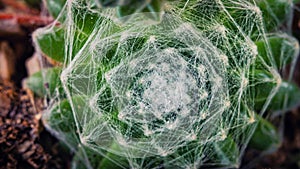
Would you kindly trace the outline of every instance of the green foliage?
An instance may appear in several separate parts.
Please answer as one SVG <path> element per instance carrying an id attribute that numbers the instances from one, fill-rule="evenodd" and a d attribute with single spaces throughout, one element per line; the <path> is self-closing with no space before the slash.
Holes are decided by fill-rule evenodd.
<path id="1" fill-rule="evenodd" d="M 214 145 L 215 151 L 218 152 L 217 155 L 219 159 L 224 160 L 220 163 L 227 164 L 234 164 L 238 163 L 238 159 L 240 154 L 239 153 L 238 147 L 235 142 L 232 138 L 229 137 L 225 139 L 225 140 L 217 142 Z"/>
<path id="2" fill-rule="evenodd" d="M 65 58 L 64 59 L 65 53 L 65 40 L 64 38 L 65 34 L 65 30 L 61 27 L 55 27 L 53 31 L 51 32 L 43 32 L 43 36 L 37 36 L 33 35 L 34 39 L 35 37 L 36 42 L 43 53 L 44 54 L 50 58 L 54 60 L 59 62 L 63 62 Z"/>
<path id="3" fill-rule="evenodd" d="M 161 0 L 151 0 L 151 2 L 146 1 L 142 2 L 138 1 L 137 3 L 130 3 L 126 5 L 118 7 L 118 9 L 117 13 L 119 18 L 127 19 L 126 16 L 128 17 L 129 16 L 135 13 L 136 13 L 140 12 L 145 13 L 146 16 L 154 20 L 159 21 L 161 16 L 162 6 L 163 3 L 165 3 Z M 124 17 L 126 18 L 123 18 Z"/>
<path id="4" fill-rule="evenodd" d="M 261 117 L 257 115 L 256 117 L 257 119 L 257 128 L 254 133 L 249 143 L 249 147 L 250 146 L 257 149 L 262 150 L 274 151 L 275 150 L 280 146 L 280 137 L 278 132 L 277 132 L 275 127 L 269 122 Z"/>
<path id="5" fill-rule="evenodd" d="M 295 107 L 299 103 L 300 93 L 299 87 L 296 85 L 290 82 L 286 81 L 281 81 L 281 79 L 275 79 L 279 77 L 274 78 L 272 74 L 270 72 L 263 70 L 259 70 L 259 69 L 254 71 L 254 75 L 252 83 L 255 84 L 255 89 L 252 91 L 255 91 L 254 101 L 255 103 L 255 109 L 258 111 L 262 109 L 266 101 L 270 101 L 270 105 L 266 108 L 269 110 L 273 111 L 284 110 L 282 109 L 287 110 Z M 270 99 L 270 94 L 274 88 L 278 88 L 278 90 L 275 95 L 271 98 Z"/>
<path id="6" fill-rule="evenodd" d="M 46 5 L 49 12 L 54 18 L 56 18 L 60 15 L 62 11 L 64 11 L 63 9 L 65 5 L 66 1 L 67 0 L 46 0 L 45 3 L 46 1 Z"/>
<path id="7" fill-rule="evenodd" d="M 58 90 L 60 85 L 61 87 L 60 79 L 59 79 L 61 71 L 61 68 L 57 67 L 53 68 L 45 69 L 30 76 L 25 82 L 28 87 L 29 88 L 36 94 L 40 97 L 44 97 L 44 96 L 48 95 L 51 97 L 55 95 L 55 92 L 61 92 L 59 91 L 55 91 L 57 88 Z"/>
<path id="8" fill-rule="evenodd" d="M 262 12 L 265 25 L 266 25 L 266 29 L 269 30 L 277 29 L 282 23 L 288 19 L 291 15 L 292 10 L 291 10 L 293 2 L 289 0 L 281 1 L 283 0 L 256 0 L 257 4 L 260 8 Z"/>
<path id="9" fill-rule="evenodd" d="M 263 58 L 261 59 L 257 59 L 257 61 L 255 65 L 259 70 L 259 68 L 262 64 L 266 64 L 270 66 L 275 66 L 271 64 L 276 62 L 276 67 L 278 69 L 282 69 L 286 65 L 291 64 L 294 59 L 298 56 L 299 52 L 299 48 L 297 40 L 293 37 L 282 33 L 280 34 L 272 34 L 267 37 L 268 38 L 267 42 L 262 40 L 256 41 L 255 43 L 257 47 L 259 55 Z M 273 55 L 273 59 L 268 57 L 268 52 L 269 52 Z M 270 49 L 272 50 L 267 50 Z M 274 60 L 269 60 L 272 59 Z"/>
<path id="10" fill-rule="evenodd" d="M 69 140 L 66 144 L 70 146 L 74 146 L 78 144 L 79 140 L 78 132 L 77 134 L 76 131 L 76 127 L 73 115 L 72 114 L 72 108 L 68 100 L 66 99 L 65 99 L 61 101 L 50 110 L 49 109 L 49 113 L 44 116 L 50 116 L 44 119 L 48 119 L 43 122 L 47 125 L 45 126 L 50 126 L 55 129 L 58 133 L 56 134 L 63 133 L 64 133 L 64 139 Z M 79 98 L 74 97 L 73 101 L 79 105 L 76 106 L 80 106 Z"/>

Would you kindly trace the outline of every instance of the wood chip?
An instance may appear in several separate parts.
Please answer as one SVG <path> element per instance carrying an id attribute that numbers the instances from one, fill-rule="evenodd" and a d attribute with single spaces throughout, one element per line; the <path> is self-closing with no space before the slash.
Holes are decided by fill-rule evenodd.
<path id="1" fill-rule="evenodd" d="M 10 80 L 12 75 L 13 75 L 15 70 L 15 66 L 16 58 L 14 57 L 14 53 L 7 42 L 3 41 L 4 42 L 0 42 L 0 78 L 2 78 L 4 80 L 8 81 Z"/>

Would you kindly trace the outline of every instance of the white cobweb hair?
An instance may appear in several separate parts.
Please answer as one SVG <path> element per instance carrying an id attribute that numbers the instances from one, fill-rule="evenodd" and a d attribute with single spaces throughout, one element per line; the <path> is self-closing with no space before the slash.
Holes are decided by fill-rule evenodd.
<path id="1" fill-rule="evenodd" d="M 64 66 L 60 77 L 66 98 L 62 98 L 60 94 L 52 98 L 48 107 L 49 111 L 57 108 L 60 102 L 65 99 L 70 103 L 71 113 L 75 121 L 76 131 L 71 131 L 78 135 L 78 144 L 69 144 L 73 151 L 83 151 L 80 161 L 88 168 L 94 167 L 86 149 L 92 150 L 97 155 L 110 160 L 118 167 L 125 168 L 198 168 L 202 166 L 219 167 L 238 167 L 245 148 L 255 128 L 254 91 L 249 82 L 255 60 L 260 57 L 254 42 L 259 39 L 264 41 L 268 44 L 260 9 L 256 6 L 254 1 L 244 0 L 196 0 L 172 2 L 166 4 L 166 11 L 162 17 L 161 22 L 156 22 L 149 19 L 142 14 L 137 14 L 125 23 L 120 23 L 116 17 L 114 9 L 97 9 L 92 1 L 68 0 L 65 9 L 66 18 L 61 25 L 67 29 L 65 36 L 66 45 Z M 80 43 L 76 37 L 84 26 L 74 23 L 74 18 L 81 18 L 90 17 L 91 13 L 100 15 L 87 40 L 78 51 L 74 52 L 76 47 Z M 271 82 L 280 83 L 281 78 L 274 62 L 268 64 L 261 59 L 263 67 L 272 74 Z M 62 129 L 53 129 L 49 126 L 50 130 L 67 143 L 71 141 Z M 262 115 L 279 87 L 274 87 L 261 112 L 256 112 Z M 272 60 L 271 49 L 267 49 L 268 57 Z M 39 32 L 53 30 L 54 25 Z M 52 116 L 48 114 L 45 118 Z"/>

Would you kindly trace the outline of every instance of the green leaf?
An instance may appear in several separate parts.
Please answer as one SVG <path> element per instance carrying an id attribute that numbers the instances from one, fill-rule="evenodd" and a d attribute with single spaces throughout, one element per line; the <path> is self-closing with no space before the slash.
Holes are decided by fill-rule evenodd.
<path id="1" fill-rule="evenodd" d="M 161 19 L 162 3 L 164 3 L 160 0 L 152 0 L 151 3 L 147 4 L 145 8 L 144 7 L 143 11 L 147 17 L 156 21 L 159 21 Z"/>
<path id="2" fill-rule="evenodd" d="M 113 153 L 109 152 L 108 152 L 102 160 L 98 168 L 99 169 L 122 169 L 127 165 L 129 165 L 127 160 L 124 158 Z M 121 151 L 119 145 L 114 142 L 113 142 L 110 148 L 111 150 L 116 151 L 116 152 Z M 120 166 L 121 162 L 124 165 Z M 128 167 L 130 166 L 127 166 Z"/>
<path id="3" fill-rule="evenodd" d="M 59 133 L 60 133 L 59 139 L 63 141 L 71 148 L 77 147 L 77 146 L 79 142 L 79 133 L 80 129 L 77 128 L 74 117 L 75 117 L 73 110 L 76 110 L 76 117 L 78 121 L 82 120 L 83 114 L 79 113 L 84 113 L 83 109 L 86 108 L 86 103 L 84 99 L 86 97 L 77 95 L 71 98 L 71 100 L 65 99 L 64 99 L 56 103 L 56 105 L 52 106 L 50 110 L 45 114 L 43 118 L 45 125 L 50 127 L 50 129 L 52 129 Z M 73 108 L 71 105 L 70 100 L 72 102 Z M 65 137 L 61 137 L 60 135 L 62 135 Z"/>
<path id="4" fill-rule="evenodd" d="M 221 163 L 222 164 L 230 165 L 231 164 L 237 164 L 239 159 L 239 150 L 237 145 L 234 140 L 230 137 L 228 136 L 225 140 L 221 141 L 218 142 L 214 144 L 215 152 L 216 152 L 219 159 L 222 160 Z"/>
<path id="5" fill-rule="evenodd" d="M 73 7 L 72 13 L 73 19 L 74 22 L 76 26 L 76 30 L 77 34 L 83 34 L 86 36 L 83 38 L 87 39 L 94 29 L 95 29 L 96 23 L 103 20 L 103 17 L 98 14 L 100 13 L 95 13 L 91 11 L 86 8 L 78 7 Z M 84 3 L 86 2 L 78 2 L 79 4 L 77 5 L 82 6 L 88 6 Z M 80 4 L 81 3 L 83 4 Z"/>
<path id="6" fill-rule="evenodd" d="M 56 26 L 51 30 L 46 30 L 41 29 L 41 30 L 34 33 L 33 37 L 35 40 L 35 42 L 42 52 L 50 58 L 58 62 L 62 63 L 66 60 L 65 45 L 72 45 L 72 57 L 74 57 L 77 53 L 84 45 L 87 41 L 95 27 L 96 24 L 101 18 L 95 14 L 90 13 L 83 15 L 80 13 L 83 11 L 75 10 L 74 15 L 79 16 L 73 19 L 76 24 L 76 27 L 74 35 L 74 39 L 70 40 L 65 38 L 66 30 L 65 26 Z M 67 44 L 67 42 L 70 43 L 71 44 Z"/>
<path id="7" fill-rule="evenodd" d="M 89 166 L 92 167 L 96 169 L 98 168 L 100 169 L 100 168 L 96 166 L 98 166 L 103 157 L 98 153 L 88 147 L 83 145 L 79 145 L 78 150 L 75 154 L 72 161 L 72 169 L 86 169 L 88 165 Z M 105 169 L 104 167 L 103 169 Z M 113 169 L 112 167 L 111 169 Z"/>
<path id="8" fill-rule="evenodd" d="M 55 18 L 57 18 L 62 10 L 66 2 L 66 0 L 46 0 L 46 6 L 50 14 L 51 15 Z"/>
<path id="9" fill-rule="evenodd" d="M 33 35 L 33 37 L 37 45 L 43 53 L 53 60 L 60 62 L 64 62 L 65 50 L 65 37 L 64 39 L 65 30 L 61 27 L 54 27 L 52 31 L 48 31 L 44 32 L 43 30 L 35 32 Z"/>
<path id="10" fill-rule="evenodd" d="M 148 1 L 142 0 L 144 1 L 137 1 L 131 2 L 125 5 L 122 5 L 117 8 L 117 16 L 123 21 L 124 21 L 128 20 L 132 14 L 141 12 L 147 16 L 147 17 L 156 21 L 159 21 L 161 17 L 161 14 L 163 2 L 162 0 L 154 0 Z"/>
<path id="11" fill-rule="evenodd" d="M 124 5 L 130 3 L 130 1 L 126 0 L 121 1 L 117 0 L 95 0 L 103 7 L 115 7 Z"/>
<path id="12" fill-rule="evenodd" d="M 280 143 L 280 137 L 277 131 L 276 130 L 275 126 L 274 126 L 269 122 L 258 115 L 256 115 L 257 125 L 257 127 L 249 143 L 249 146 L 256 149 L 266 151 L 271 151 L 275 150 L 279 147 Z"/>
<path id="13" fill-rule="evenodd" d="M 93 31 L 101 29 L 96 27 L 97 26 L 102 25 L 100 24 L 103 19 L 98 13 L 94 13 L 90 11 L 87 10 L 89 9 L 74 7 L 74 9 L 72 9 L 72 13 L 74 25 L 74 32 L 73 39 L 69 39 L 68 43 L 71 43 L 68 45 L 72 45 L 72 58 L 79 52 L 86 43 L 89 38 L 90 38 Z M 78 4 L 81 6 L 85 6 L 87 5 L 83 3 L 85 2 L 78 2 L 84 4 Z M 64 31 L 67 32 L 67 30 Z"/>
<path id="14" fill-rule="evenodd" d="M 255 0 L 257 4 L 257 6 L 261 9 L 263 16 L 264 23 L 267 30 L 273 30 L 277 28 L 285 21 L 288 19 L 291 13 L 292 9 L 292 1 L 288 0 Z"/>
<path id="15" fill-rule="evenodd" d="M 47 95 L 48 93 L 51 97 L 52 96 L 55 94 L 55 89 L 60 87 L 61 86 L 60 77 L 61 68 L 56 67 L 54 68 L 45 69 L 41 71 L 34 74 L 28 78 L 27 78 L 25 82 L 29 89 L 30 89 L 37 95 L 41 97 L 43 97 Z M 60 91 L 58 92 L 63 92 L 61 91 Z"/>
<path id="16" fill-rule="evenodd" d="M 73 148 L 77 146 L 79 141 L 79 137 L 77 133 L 76 132 L 76 127 L 70 104 L 68 100 L 64 99 L 52 108 L 50 109 L 48 113 L 44 115 L 43 120 L 45 125 L 50 127 L 50 132 L 52 128 L 55 132 L 60 134 L 58 134 L 58 138 L 71 148 Z M 63 137 L 59 136 L 62 135 Z"/>
<path id="17" fill-rule="evenodd" d="M 117 15 L 120 19 L 121 17 L 123 21 L 124 21 L 128 20 L 124 18 L 128 18 L 126 16 L 134 14 L 136 11 L 136 7 L 128 5 L 126 6 L 122 6 L 117 8 Z"/>
<path id="18" fill-rule="evenodd" d="M 67 99 L 63 99 L 63 100 L 59 102 L 49 110 L 49 115 L 50 116 L 46 117 L 47 124 L 53 128 L 62 132 L 69 132 L 76 131 L 75 121 L 74 120 L 72 110 L 70 103 Z M 75 100 L 76 98 L 72 99 Z"/>
<path id="19" fill-rule="evenodd" d="M 286 34 L 282 34 L 276 33 L 278 34 L 273 34 L 267 37 L 267 41 L 263 40 L 260 40 L 256 42 L 255 43 L 257 47 L 258 51 L 259 54 L 267 65 L 272 66 L 272 62 L 276 65 L 278 69 L 281 69 L 292 62 L 298 55 L 299 47 L 298 41 L 293 37 Z M 258 58 L 257 59 L 255 65 L 258 69 L 261 65 L 263 61 Z"/>
<path id="20" fill-rule="evenodd" d="M 261 110 L 268 99 L 273 89 L 277 88 L 277 83 L 281 83 L 280 84 L 278 91 L 274 90 L 275 94 L 270 103 L 267 109 L 268 110 L 276 111 L 277 110 L 287 110 L 292 108 L 296 106 L 300 101 L 300 90 L 298 86 L 290 82 L 285 81 L 279 82 L 275 81 L 274 79 L 275 79 L 272 74 L 264 70 L 255 70 L 253 79 L 250 80 L 254 87 L 253 89 L 254 93 L 255 110 L 259 111 L 260 110 Z"/>
<path id="21" fill-rule="evenodd" d="M 283 81 L 280 86 L 279 90 L 278 91 L 274 97 L 270 104 L 269 109 L 274 111 L 279 110 L 289 110 L 299 105 L 300 101 L 300 91 L 299 87 L 295 84 L 290 82 L 284 81 Z"/>

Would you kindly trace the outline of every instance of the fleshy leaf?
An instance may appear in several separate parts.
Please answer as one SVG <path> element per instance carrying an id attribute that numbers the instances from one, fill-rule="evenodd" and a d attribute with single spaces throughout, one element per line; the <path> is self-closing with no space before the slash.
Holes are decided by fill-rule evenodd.
<path id="1" fill-rule="evenodd" d="M 46 2 L 47 8 L 50 14 L 55 18 L 57 18 L 61 12 L 66 2 L 66 0 L 46 0 Z"/>
<path id="2" fill-rule="evenodd" d="M 58 62 L 64 62 L 65 50 L 65 44 L 66 44 L 64 36 L 65 34 L 65 30 L 61 27 L 54 27 L 54 28 L 52 31 L 44 33 L 45 32 L 41 33 L 39 31 L 34 33 L 33 38 L 35 39 L 36 43 L 39 47 L 42 52 L 47 56 L 52 59 Z"/>
<path id="3" fill-rule="evenodd" d="M 277 111 L 278 110 L 288 110 L 296 106 L 300 101 L 300 90 L 298 86 L 290 82 L 286 81 L 281 81 L 281 78 L 277 81 L 271 79 L 274 79 L 273 75 L 270 73 L 266 71 L 262 70 L 256 70 L 254 74 L 254 78 L 251 84 L 255 84 L 255 94 L 254 98 L 255 104 L 255 108 L 257 111 L 261 110 L 268 99 L 271 99 L 268 107 L 267 110 Z M 272 90 L 277 90 L 275 94 L 272 98 L 270 95 L 272 92 Z M 277 89 L 277 84 L 278 86 L 279 84 L 278 89 Z"/>
<path id="4" fill-rule="evenodd" d="M 298 56 L 299 50 L 299 46 L 298 42 L 295 38 L 290 36 L 286 34 L 282 34 L 276 33 L 278 34 L 274 34 L 267 37 L 267 41 L 261 40 L 260 40 L 255 43 L 257 47 L 258 51 L 259 54 L 266 63 L 267 65 L 272 66 L 272 63 L 276 64 L 277 68 L 280 69 L 284 68 L 285 66 L 289 64 Z M 257 57 L 256 65 L 258 68 L 262 61 L 258 58 Z M 268 57 L 270 54 L 267 52 L 271 52 L 271 55 L 273 58 Z"/>
<path id="5" fill-rule="evenodd" d="M 274 125 L 269 122 L 258 115 L 256 115 L 257 125 L 257 127 L 248 145 L 259 150 L 269 151 L 273 151 L 277 149 L 279 147 L 280 143 L 280 137 Z"/>
<path id="6" fill-rule="evenodd" d="M 283 22 L 287 20 L 291 13 L 292 9 L 292 1 L 290 0 L 256 0 L 257 4 L 257 5 L 261 10 L 263 15 L 263 19 L 267 30 L 273 30 L 278 28 Z"/>
<path id="7" fill-rule="evenodd" d="M 59 77 L 60 76 L 61 68 L 60 68 L 54 67 L 56 68 L 43 69 L 45 70 L 36 73 L 26 79 L 26 85 L 37 95 L 41 97 L 43 97 L 49 94 L 51 96 L 55 95 L 54 94 L 56 89 L 58 89 L 61 84 Z"/>

